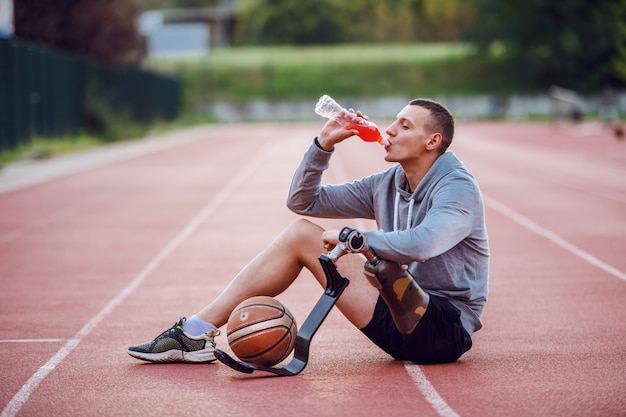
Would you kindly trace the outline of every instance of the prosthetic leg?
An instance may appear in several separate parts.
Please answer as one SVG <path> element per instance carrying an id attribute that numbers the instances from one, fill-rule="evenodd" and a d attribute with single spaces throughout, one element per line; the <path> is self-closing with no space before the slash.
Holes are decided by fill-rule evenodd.
<path id="1" fill-rule="evenodd" d="M 236 360 L 221 349 L 215 349 L 214 353 L 217 360 L 237 371 L 250 374 L 255 371 L 264 371 L 279 376 L 294 376 L 303 371 L 308 362 L 310 344 L 313 337 L 349 283 L 348 279 L 339 275 L 335 264 L 340 257 L 348 253 L 362 253 L 366 256 L 365 273 L 368 280 L 380 293 L 390 310 L 395 323 L 401 333 L 409 335 L 414 329 L 426 310 L 429 300 L 428 294 L 417 284 L 404 265 L 378 258 L 368 246 L 365 237 L 357 230 L 346 227 L 340 233 L 340 242 L 330 253 L 320 255 L 319 260 L 326 276 L 326 289 L 299 330 L 295 342 L 294 355 L 288 364 L 280 368 L 263 366 Z"/>
<path id="2" fill-rule="evenodd" d="M 341 231 L 339 238 L 340 242 L 328 256 L 332 259 L 336 259 L 346 253 L 362 253 L 367 259 L 364 268 L 364 273 L 370 284 L 376 288 L 389 308 L 396 326 L 401 333 L 407 335 L 411 334 L 424 314 L 428 306 L 430 297 L 417 283 L 408 271 L 407 265 L 379 258 L 367 244 L 366 237 L 357 230 L 346 227 Z"/>

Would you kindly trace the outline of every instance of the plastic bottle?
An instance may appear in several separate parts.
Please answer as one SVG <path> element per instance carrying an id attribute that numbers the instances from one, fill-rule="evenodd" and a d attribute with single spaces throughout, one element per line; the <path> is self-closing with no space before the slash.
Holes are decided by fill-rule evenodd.
<path id="1" fill-rule="evenodd" d="M 338 104 L 334 99 L 327 95 L 323 95 L 318 101 L 315 107 L 316 114 L 326 118 L 335 120 L 350 130 L 356 130 L 360 133 L 358 135 L 363 141 L 370 142 L 377 142 L 385 146 L 386 142 L 375 124 L 348 111 Z M 345 119 L 337 118 L 341 114 Z"/>

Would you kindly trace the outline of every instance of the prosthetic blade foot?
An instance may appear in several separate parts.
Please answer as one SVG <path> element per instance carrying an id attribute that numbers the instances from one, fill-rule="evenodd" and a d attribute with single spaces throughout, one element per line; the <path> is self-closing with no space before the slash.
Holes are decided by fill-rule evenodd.
<path id="1" fill-rule="evenodd" d="M 332 260 L 326 255 L 321 255 L 319 259 L 327 279 L 325 292 L 320 298 L 300 328 L 296 337 L 293 357 L 287 365 L 281 368 L 262 366 L 236 360 L 222 350 L 216 349 L 214 353 L 216 358 L 224 364 L 237 371 L 245 373 L 251 373 L 255 371 L 263 371 L 272 373 L 279 376 L 293 376 L 298 374 L 303 371 L 308 362 L 310 344 L 313 337 L 349 283 L 349 280 L 339 274 Z"/>

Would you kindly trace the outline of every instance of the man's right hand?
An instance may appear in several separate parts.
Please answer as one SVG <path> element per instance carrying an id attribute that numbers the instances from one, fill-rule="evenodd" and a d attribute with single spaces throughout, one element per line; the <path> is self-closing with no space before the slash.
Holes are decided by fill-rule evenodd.
<path id="1" fill-rule="evenodd" d="M 332 251 L 336 246 L 339 242 L 339 235 L 340 231 L 333 229 L 331 230 L 325 230 L 322 235 L 323 246 L 326 251 Z"/>
<path id="2" fill-rule="evenodd" d="M 343 121 L 342 116 L 338 116 L 341 120 L 329 119 L 318 136 L 318 142 L 323 149 L 327 151 L 332 151 L 335 145 L 350 137 L 358 135 L 359 131 L 348 129 L 339 121 L 342 121 L 346 125 L 350 122 L 350 118 L 347 115 Z M 350 108 L 350 112 L 355 114 L 359 117 L 367 120 L 367 117 L 360 112 L 355 112 Z"/>

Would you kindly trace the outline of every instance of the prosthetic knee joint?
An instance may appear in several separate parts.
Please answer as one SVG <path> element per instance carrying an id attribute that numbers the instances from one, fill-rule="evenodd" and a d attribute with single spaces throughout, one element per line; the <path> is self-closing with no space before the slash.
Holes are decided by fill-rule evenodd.
<path id="1" fill-rule="evenodd" d="M 422 289 L 408 271 L 407 265 L 379 258 L 367 244 L 366 237 L 357 230 L 345 226 L 340 233 L 339 239 L 340 243 L 328 254 L 331 259 L 335 260 L 347 253 L 362 253 L 367 259 L 364 268 L 364 273 L 370 284 L 376 288 L 389 308 L 393 319 L 399 331 L 406 335 L 411 334 L 424 314 L 429 304 L 429 294 Z"/>

